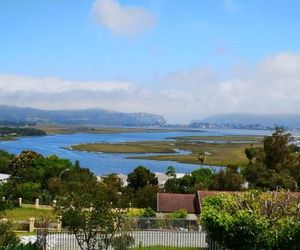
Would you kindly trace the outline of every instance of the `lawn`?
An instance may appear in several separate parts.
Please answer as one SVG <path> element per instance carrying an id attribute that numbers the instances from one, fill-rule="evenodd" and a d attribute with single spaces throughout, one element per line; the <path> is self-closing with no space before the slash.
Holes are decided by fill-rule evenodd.
<path id="1" fill-rule="evenodd" d="M 53 212 L 53 210 L 45 209 L 25 208 L 16 208 L 14 209 L 5 211 L 4 217 L 9 220 L 14 221 L 28 221 L 30 217 L 31 218 L 34 218 L 39 219 L 43 217 L 51 218 L 50 219 L 51 221 L 55 221 L 57 220 L 55 215 Z"/>
<path id="2" fill-rule="evenodd" d="M 144 247 L 130 248 L 133 250 L 201 250 L 202 248 L 185 247 L 179 247 L 163 246 L 150 246 L 148 247 Z"/>

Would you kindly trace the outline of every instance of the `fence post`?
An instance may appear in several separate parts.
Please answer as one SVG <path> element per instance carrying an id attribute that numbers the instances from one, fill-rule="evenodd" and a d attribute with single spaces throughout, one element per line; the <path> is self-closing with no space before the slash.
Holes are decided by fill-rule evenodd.
<path id="1" fill-rule="evenodd" d="M 35 218 L 30 218 L 29 221 L 29 232 L 34 232 L 34 226 Z"/>
<path id="2" fill-rule="evenodd" d="M 61 218 L 59 218 L 57 224 L 57 232 L 61 232 L 62 230 L 62 225 Z"/>
<path id="3" fill-rule="evenodd" d="M 22 198 L 18 198 L 19 207 L 22 207 Z"/>
<path id="4" fill-rule="evenodd" d="M 39 199 L 36 199 L 35 202 L 35 208 L 39 208 Z"/>

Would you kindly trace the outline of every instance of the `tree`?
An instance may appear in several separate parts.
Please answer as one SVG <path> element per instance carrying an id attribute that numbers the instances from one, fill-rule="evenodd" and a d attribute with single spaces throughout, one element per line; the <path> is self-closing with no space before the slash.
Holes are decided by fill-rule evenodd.
<path id="1" fill-rule="evenodd" d="M 11 173 L 13 176 L 21 177 L 25 170 L 29 168 L 34 160 L 41 159 L 44 157 L 40 154 L 30 150 L 26 150 L 21 153 L 22 154 L 17 155 L 10 161 L 10 165 Z"/>
<path id="2" fill-rule="evenodd" d="M 172 166 L 168 166 L 167 170 L 165 174 L 168 176 L 173 177 L 175 178 L 176 176 L 176 171 L 174 167 Z"/>
<path id="3" fill-rule="evenodd" d="M 243 177 L 238 171 L 238 167 L 236 166 L 229 165 L 226 169 L 222 170 L 218 173 L 213 175 L 211 182 L 209 186 L 209 189 L 214 190 L 225 190 L 232 191 L 241 190 L 242 186 L 245 181 Z"/>
<path id="4" fill-rule="evenodd" d="M 5 151 L 1 150 L 0 151 L 0 173 L 7 174 L 11 174 L 10 166 L 10 162 L 13 157 L 14 156 Z"/>
<path id="5" fill-rule="evenodd" d="M 134 193 L 133 202 L 133 206 L 139 208 L 143 208 L 150 207 L 154 209 L 156 209 L 157 203 L 157 194 L 159 191 L 159 189 L 157 185 L 147 185 L 146 187 L 140 188 Z"/>
<path id="6" fill-rule="evenodd" d="M 213 172 L 208 168 L 199 168 L 201 169 L 197 169 L 192 172 L 191 175 L 195 180 L 195 184 L 197 189 L 208 189 L 210 183 L 213 176 Z"/>
<path id="7" fill-rule="evenodd" d="M 67 229 L 74 234 L 81 249 L 96 250 L 108 249 L 121 226 L 122 223 L 125 217 L 126 210 L 116 208 L 109 201 L 109 195 L 103 187 L 103 185 L 91 182 L 89 183 L 81 183 L 82 189 L 64 193 L 58 199 L 58 204 L 56 208 L 57 213 L 62 217 L 62 222 Z"/>
<path id="8" fill-rule="evenodd" d="M 142 188 L 148 185 L 158 185 L 158 180 L 154 173 L 150 172 L 150 170 L 142 166 L 138 166 L 132 173 L 128 174 L 128 187 L 131 188 L 136 191 L 140 188 Z"/>
<path id="9" fill-rule="evenodd" d="M 279 188 L 287 188 L 291 190 L 296 190 L 300 183 L 300 157 L 299 153 L 291 143 L 293 140 L 292 136 L 281 128 L 276 128 L 274 133 L 270 136 L 265 137 L 263 141 L 263 148 L 256 147 L 252 147 L 245 150 L 246 155 L 249 159 L 249 163 L 243 170 L 243 175 L 245 176 L 251 187 L 275 190 Z"/>

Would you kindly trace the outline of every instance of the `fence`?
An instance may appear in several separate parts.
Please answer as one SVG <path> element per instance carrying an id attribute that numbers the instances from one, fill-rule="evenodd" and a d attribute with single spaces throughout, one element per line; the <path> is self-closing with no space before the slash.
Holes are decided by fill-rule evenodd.
<path id="1" fill-rule="evenodd" d="M 208 240 L 206 235 L 199 226 L 196 221 L 180 220 L 152 219 L 135 219 L 131 220 L 128 220 L 123 226 L 122 230 L 115 235 L 114 240 L 108 242 L 103 235 L 98 235 L 93 241 L 95 247 L 90 249 L 105 249 L 98 246 L 108 243 L 109 247 L 106 249 L 126 250 L 124 249 L 145 250 L 176 250 L 188 250 L 205 249 L 216 250 L 219 248 L 212 241 Z M 80 247 L 74 234 L 66 232 L 61 233 L 49 233 L 46 237 L 38 239 L 43 246 L 43 249 L 52 250 L 74 250 L 89 249 L 86 243 L 82 243 L 82 248 Z"/>

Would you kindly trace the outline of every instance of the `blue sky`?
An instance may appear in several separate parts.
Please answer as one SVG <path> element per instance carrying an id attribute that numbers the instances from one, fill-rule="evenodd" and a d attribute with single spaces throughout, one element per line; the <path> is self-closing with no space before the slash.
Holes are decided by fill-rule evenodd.
<path id="1" fill-rule="evenodd" d="M 228 88 L 229 81 L 231 92 L 245 87 L 261 85 L 264 79 L 249 79 L 249 74 L 264 75 L 271 72 L 262 72 L 268 62 L 274 70 L 274 62 L 282 60 L 298 65 L 300 45 L 300 2 L 296 0 L 184 0 L 25 0 L 5 0 L 0 2 L 0 86 L 15 84 L 14 88 L 1 96 L 0 102 L 10 104 L 18 91 L 16 104 L 46 108 L 81 108 L 93 107 L 87 96 L 92 95 L 96 98 L 102 98 L 103 94 L 94 89 L 94 85 L 100 85 L 104 82 L 113 86 L 111 91 L 115 91 L 119 83 L 127 86 L 124 100 L 117 105 L 112 105 L 119 96 L 111 92 L 111 99 L 95 106 L 126 111 L 143 111 L 161 113 L 171 120 L 185 121 L 216 113 L 242 112 L 241 106 L 250 104 L 243 99 L 226 107 L 219 107 L 216 100 L 205 107 L 189 103 L 186 111 L 178 109 L 178 114 L 174 113 L 176 98 L 181 106 L 187 99 L 204 104 L 206 100 L 198 100 L 199 96 L 193 96 L 197 90 L 211 96 L 214 92 L 208 92 L 213 86 L 218 89 Z M 32 98 L 40 94 L 46 94 L 49 99 L 50 93 L 43 90 L 44 86 L 52 82 L 43 78 L 51 78 L 54 85 L 74 84 L 74 88 L 58 91 L 63 98 L 63 91 L 69 94 L 85 84 L 91 88 L 83 88 L 87 95 L 82 97 L 82 106 L 57 100 L 56 105 Z M 275 104 L 260 103 L 260 106 L 245 111 L 253 113 L 260 107 L 261 112 L 297 112 L 292 107 L 299 104 L 286 96 L 281 98 L 283 108 L 278 109 L 274 95 L 268 96 Z M 300 83 L 288 78 L 292 75 L 289 68 L 283 72 L 285 78 L 281 81 L 293 82 L 293 87 Z M 149 108 L 156 98 L 172 98 L 161 102 L 162 108 Z M 130 103 L 129 91 L 133 96 L 142 95 L 136 103 Z M 271 86 L 266 86 L 266 93 L 276 85 L 280 94 L 282 82 Z M 30 97 L 19 94 L 25 90 Z M 228 101 L 229 96 L 219 101 Z M 268 75 L 268 79 L 272 79 L 273 75 Z M 253 100 L 257 100 L 257 96 L 253 96 Z M 238 79 L 239 83 L 231 82 Z M 148 102 L 141 103 L 146 98 Z"/>

